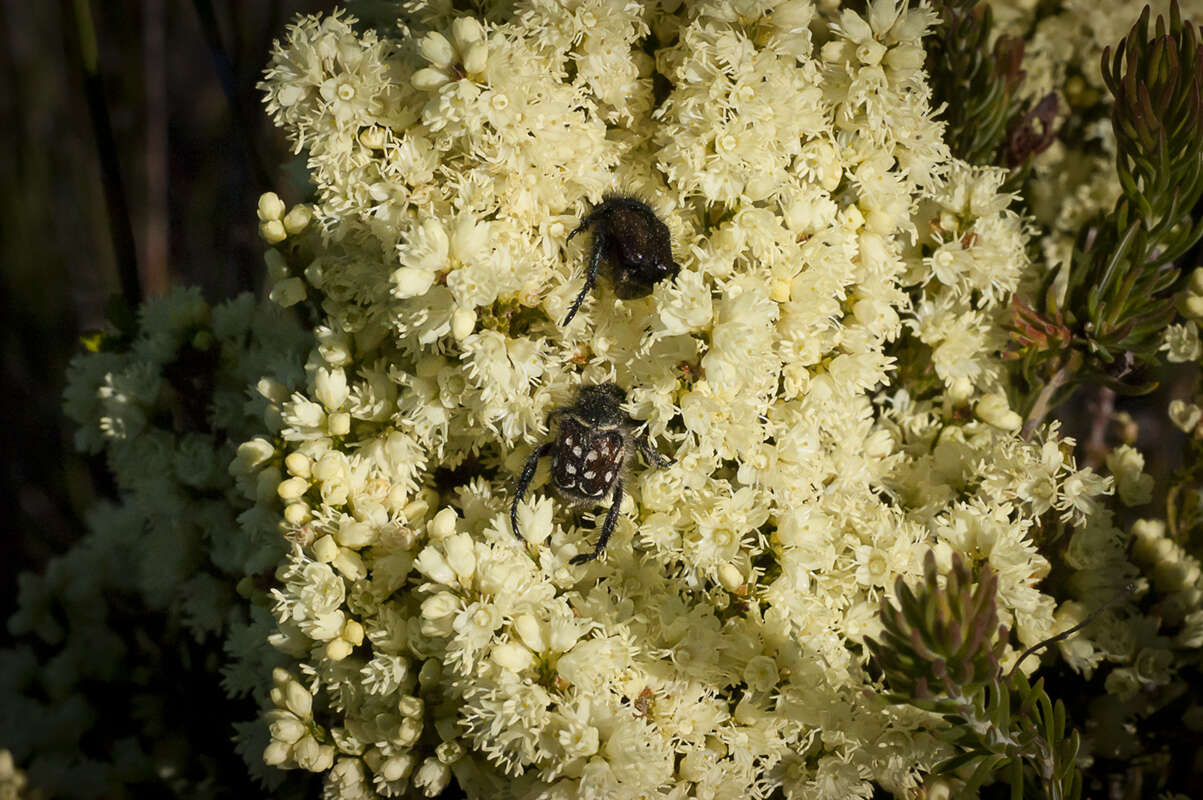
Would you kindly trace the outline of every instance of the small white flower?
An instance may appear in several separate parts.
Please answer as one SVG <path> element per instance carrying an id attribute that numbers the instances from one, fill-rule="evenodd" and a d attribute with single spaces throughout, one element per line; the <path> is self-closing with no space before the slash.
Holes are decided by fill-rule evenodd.
<path id="1" fill-rule="evenodd" d="M 1169 402 L 1168 413 L 1174 425 L 1186 433 L 1191 433 L 1197 426 L 1199 422 L 1203 417 L 1203 409 L 1192 403 L 1188 403 L 1180 399 L 1176 399 Z"/>
<path id="2" fill-rule="evenodd" d="M 1163 342 L 1160 349 L 1167 352 L 1167 360 L 1173 363 L 1186 363 L 1198 361 L 1203 355 L 1203 345 L 1200 341 L 1197 324 L 1193 320 L 1182 324 L 1169 325 L 1165 330 Z"/>

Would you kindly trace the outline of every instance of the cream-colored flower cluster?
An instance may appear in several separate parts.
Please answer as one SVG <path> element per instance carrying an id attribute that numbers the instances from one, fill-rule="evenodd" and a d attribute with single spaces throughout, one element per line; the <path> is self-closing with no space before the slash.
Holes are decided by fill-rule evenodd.
<path id="1" fill-rule="evenodd" d="M 241 446 L 234 469 L 261 517 L 278 518 L 293 549 L 276 571 L 274 645 L 296 661 L 276 674 L 267 762 L 324 773 L 328 798 L 437 794 L 454 780 L 472 797 L 621 798 L 869 797 L 874 783 L 901 796 L 949 752 L 925 731 L 927 715 L 883 700 L 866 670 L 865 637 L 878 631 L 877 605 L 898 578 L 918 575 L 927 549 L 991 564 L 998 573 L 1001 613 L 1024 647 L 1067 628 L 1132 578 L 1121 534 L 1100 502 L 1114 482 L 1078 465 L 1055 425 L 1027 443 L 1004 390 L 1002 314 L 1014 289 L 1033 277 L 1028 227 L 1001 188 L 1005 172 L 962 164 L 947 152 L 924 78 L 922 38 L 936 19 L 927 6 L 874 0 L 863 15 L 806 0 L 674 3 L 526 0 L 500 21 L 415 2 L 414 26 L 367 32 L 345 13 L 300 19 L 278 45 L 263 88 L 270 113 L 309 160 L 318 200 L 290 211 L 272 194 L 259 205 L 275 299 L 286 306 L 308 300 L 321 316 L 301 392 L 262 380 L 272 429 Z M 522 541 L 507 520 L 517 473 L 577 387 L 610 380 L 627 390 L 626 410 L 674 465 L 634 472 L 605 558 L 580 567 L 568 561 L 591 547 L 602 508 L 575 519 L 540 474 L 517 512 Z M 668 226 L 680 274 L 645 298 L 621 301 L 603 286 L 567 328 L 559 325 L 583 281 L 590 237 L 566 238 L 607 191 L 640 196 Z M 1060 607 L 1041 586 L 1051 567 L 1038 545 L 1052 525 L 1071 529 L 1077 600 Z M 1136 456 L 1120 453 L 1110 467 L 1125 503 L 1148 494 Z M 1121 650 L 1069 643 L 1061 651 L 1081 670 Z"/>

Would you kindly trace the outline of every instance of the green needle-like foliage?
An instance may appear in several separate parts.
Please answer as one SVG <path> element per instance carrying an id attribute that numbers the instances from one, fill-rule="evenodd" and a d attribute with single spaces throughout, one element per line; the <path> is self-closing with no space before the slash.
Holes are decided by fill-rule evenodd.
<path id="1" fill-rule="evenodd" d="M 929 552 L 925 564 L 925 582 L 913 592 L 900 578 L 896 586 L 897 608 L 883 600 L 881 612 L 884 624 L 881 643 L 871 645 L 892 691 L 902 700 L 938 712 L 960 710 L 956 700 L 965 688 L 996 682 L 1000 670 L 999 657 L 1006 642 L 1006 628 L 999 628 L 994 602 L 997 576 L 987 567 L 974 590 L 971 572 L 958 557 L 954 557 L 953 568 L 942 588 L 933 555 Z"/>
<path id="2" fill-rule="evenodd" d="M 1203 223 L 1190 216 L 1203 191 L 1203 53 L 1194 26 L 1181 20 L 1177 4 L 1172 4 L 1168 29 L 1163 18 L 1158 18 L 1155 35 L 1148 36 L 1149 8 L 1114 52 L 1104 51 L 1103 78 L 1115 97 L 1113 120 L 1117 144 L 1117 167 L 1124 193 L 1108 221 L 1092 239 L 1086 230 L 1079 238 L 1067 305 L 1081 321 L 1082 332 L 1098 361 L 1109 365 L 1129 352 L 1139 361 L 1152 361 L 1162 330 L 1176 315 L 1171 292 L 1181 272 L 1173 264 L 1203 235 Z"/>
<path id="3" fill-rule="evenodd" d="M 1059 104 L 1055 93 L 1044 97 L 1031 108 L 1024 107 L 1014 97 L 1023 77 L 1022 62 L 1025 43 L 1020 39 L 1005 35 L 998 37 L 990 49 L 993 19 L 989 5 L 975 0 L 945 0 L 936 3 L 943 25 L 928 39 L 926 64 L 935 98 L 944 105 L 940 117 L 946 124 L 945 139 L 954 154 L 972 164 L 1001 164 L 1017 170 L 1016 182 L 1020 181 L 1033 157 L 1051 146 L 1055 132 L 1052 126 Z"/>
<path id="4" fill-rule="evenodd" d="M 1053 291 L 1046 291 L 1041 312 L 1022 309 L 1014 321 L 1025 375 L 1031 385 L 1044 380 L 1070 389 L 1075 382 L 1092 381 L 1129 395 L 1150 392 L 1156 384 L 1139 380 L 1138 367 L 1155 363 L 1163 331 L 1177 316 L 1173 296 L 1182 279 L 1176 262 L 1203 236 L 1203 221 L 1191 216 L 1203 194 L 1203 50 L 1195 26 L 1183 21 L 1176 2 L 1171 5 L 1169 21 L 1159 17 L 1150 36 L 1148 7 L 1117 49 L 1104 51 L 1102 67 L 1105 83 L 1114 96 L 1112 118 L 1117 144 L 1117 167 L 1123 193 L 1112 213 L 1087 223 L 1079 232 L 1070 264 L 1064 304 L 1059 304 Z M 1064 330 L 1066 335 L 1034 340 L 1031 331 L 1049 326 Z M 1046 397 L 1036 405 L 1041 412 L 1056 404 Z"/>
<path id="5" fill-rule="evenodd" d="M 975 164 L 996 163 L 995 156 L 1007 133 L 1008 125 L 1015 112 L 1012 97 L 1021 77 L 1022 40 L 1001 36 L 992 51 L 988 45 L 992 24 L 992 16 L 989 6 L 976 0 L 945 0 L 937 5 L 944 25 L 929 39 L 926 64 L 935 97 L 945 104 L 940 117 L 947 123 L 945 139 L 956 156 Z"/>
<path id="6" fill-rule="evenodd" d="M 975 584 L 970 569 L 955 554 L 949 574 L 940 576 L 932 552 L 926 558 L 924 581 L 913 590 L 900 578 L 896 585 L 897 607 L 883 599 L 881 613 L 884 630 L 880 641 L 868 640 L 869 650 L 882 670 L 890 699 L 940 714 L 948 725 L 934 732 L 958 752 L 936 769 L 940 772 L 956 771 L 966 779 L 968 793 L 999 776 L 1010 782 L 1013 797 L 1077 798 L 1081 791 L 1081 776 L 1074 763 L 1079 743 L 1077 732 L 1068 731 L 1064 705 L 1052 702 L 1039 680 L 1032 685 L 1018 669 L 1004 675 L 999 662 L 1008 637 L 1007 627 L 998 625 L 996 601 L 997 575 L 985 564 Z"/>

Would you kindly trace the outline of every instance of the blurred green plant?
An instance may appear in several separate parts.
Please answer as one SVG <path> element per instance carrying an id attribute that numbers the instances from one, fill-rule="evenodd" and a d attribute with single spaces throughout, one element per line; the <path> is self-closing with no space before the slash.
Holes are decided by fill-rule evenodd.
<path id="1" fill-rule="evenodd" d="M 1083 781 L 1075 762 L 1079 744 L 1078 733 L 1068 728 L 1064 704 L 1050 700 L 1041 679 L 1033 685 L 1017 667 L 1004 675 L 1000 662 L 1010 632 L 998 622 L 996 601 L 997 577 L 989 565 L 983 565 L 975 585 L 971 570 L 955 553 L 947 576 L 939 573 L 932 551 L 925 557 L 923 582 L 912 590 L 900 577 L 896 584 L 897 607 L 883 597 L 880 615 L 884 628 L 880 641 L 868 639 L 867 644 L 884 677 L 891 701 L 910 705 L 940 715 L 947 724 L 933 733 L 953 747 L 957 753 L 936 767 L 936 773 L 966 775 L 964 791 L 968 794 L 1000 777 L 1009 782 L 1012 798 L 1074 799 L 1080 796 Z M 1016 666 L 1027 656 L 1054 639 L 1023 652 Z"/>
<path id="2" fill-rule="evenodd" d="M 1027 386 L 1042 388 L 1027 400 L 1024 433 L 1028 436 L 1043 417 L 1086 381 L 1129 395 L 1149 393 L 1158 384 L 1142 377 L 1142 368 L 1155 364 L 1163 330 L 1178 317 L 1173 297 L 1184 276 L 1176 264 L 1203 235 L 1203 222 L 1194 210 L 1203 196 L 1203 49 L 1194 26 L 1182 20 L 1177 1 L 1172 2 L 1168 22 L 1160 16 L 1150 37 L 1148 7 L 1114 51 L 1107 47 L 1102 58 L 1103 79 L 1114 98 L 1112 119 L 1116 140 L 1118 173 L 1123 192 L 1113 211 L 1090 221 L 1079 230 L 1062 291 L 1055 270 L 1048 275 L 1034 306 L 1017 299 L 1013 303 L 1012 335 L 1017 348 L 1006 354 L 1017 361 Z"/>

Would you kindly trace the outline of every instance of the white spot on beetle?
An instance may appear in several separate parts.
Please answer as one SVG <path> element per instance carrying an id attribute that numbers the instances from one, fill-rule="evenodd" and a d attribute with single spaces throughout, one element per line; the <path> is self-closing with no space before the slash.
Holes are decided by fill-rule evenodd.
<path id="1" fill-rule="evenodd" d="M 577 471 L 576 467 L 572 464 L 566 464 L 566 470 L 570 475 L 575 475 Z"/>
<path id="2" fill-rule="evenodd" d="M 579 457 L 582 455 L 582 451 L 581 447 L 577 446 L 573 447 L 572 451 L 575 456 Z"/>
<path id="3" fill-rule="evenodd" d="M 592 470 L 589 470 L 584 473 L 584 479 L 590 479 L 594 478 L 596 473 Z"/>
<path id="4" fill-rule="evenodd" d="M 588 462 L 595 460 L 599 457 L 596 451 L 590 451 L 585 457 L 585 461 Z"/>

